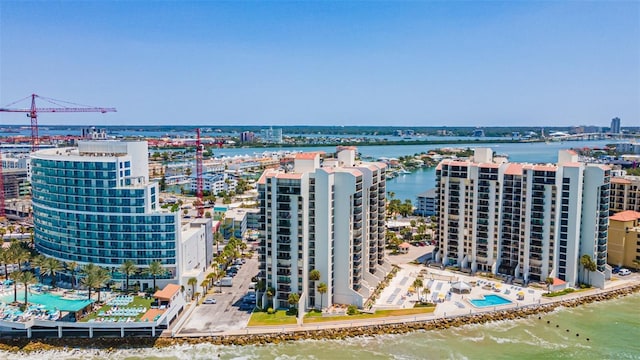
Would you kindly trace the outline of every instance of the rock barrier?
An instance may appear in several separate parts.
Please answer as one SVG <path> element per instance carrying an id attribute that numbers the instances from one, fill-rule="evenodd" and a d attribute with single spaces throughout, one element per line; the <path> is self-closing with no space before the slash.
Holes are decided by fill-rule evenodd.
<path id="1" fill-rule="evenodd" d="M 0 351 L 23 352 L 82 349 L 98 349 L 105 350 L 158 347 L 167 347 L 181 345 L 193 345 L 203 343 L 209 343 L 215 345 L 254 345 L 275 344 L 292 341 L 313 339 L 317 340 L 328 339 L 342 339 L 356 337 L 392 334 L 402 334 L 417 331 L 439 330 L 475 324 L 481 324 L 498 321 L 522 319 L 535 315 L 550 312 L 561 307 L 575 307 L 590 303 L 610 300 L 635 293 L 640 291 L 640 285 L 634 285 L 628 287 L 545 304 L 539 304 L 523 307 L 419 321 L 408 320 L 401 323 L 366 325 L 359 326 L 355 321 L 354 326 L 326 329 L 309 330 L 302 328 L 288 332 L 238 335 L 194 337 L 161 337 L 157 338 L 145 337 L 105 338 L 52 338 L 35 340 L 23 338 L 0 339 Z"/>

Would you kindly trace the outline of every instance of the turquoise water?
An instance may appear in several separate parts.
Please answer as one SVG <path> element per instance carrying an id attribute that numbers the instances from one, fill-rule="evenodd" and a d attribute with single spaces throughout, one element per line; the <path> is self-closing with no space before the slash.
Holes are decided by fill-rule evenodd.
<path id="1" fill-rule="evenodd" d="M 302 359 L 336 360 L 347 359 L 400 359 L 404 360 L 423 359 L 490 359 L 494 360 L 511 359 L 525 360 L 552 359 L 640 359 L 640 344 L 637 340 L 640 327 L 640 293 L 619 299 L 572 308 L 559 309 L 551 313 L 518 320 L 497 322 L 436 331 L 422 331 L 405 334 L 354 338 L 342 340 L 309 340 L 257 346 L 217 346 L 208 344 L 186 345 L 169 348 L 153 349 L 133 349 L 110 351 L 69 349 L 65 351 L 31 353 L 27 358 L 35 360 L 56 358 L 56 360 L 91 359 L 133 360 L 152 359 L 172 360 L 177 359 L 279 359 L 283 360 Z M 0 352 L 1 359 L 22 360 L 26 355 Z"/>
<path id="2" fill-rule="evenodd" d="M 37 294 L 28 294 L 27 299 L 29 303 L 44 305 L 48 311 L 54 311 L 59 310 L 64 311 L 77 311 L 82 309 L 93 302 L 92 300 L 77 300 L 65 299 L 59 296 L 48 294 Z M 13 301 L 15 295 L 11 294 L 10 295 L 6 295 L 1 298 L 2 301 L 8 303 Z M 17 302 L 24 302 L 24 290 L 18 291 Z"/>
<path id="3" fill-rule="evenodd" d="M 483 307 L 498 306 L 513 303 L 509 300 L 497 295 L 489 294 L 491 295 L 484 295 L 483 299 L 475 299 L 469 300 L 473 306 L 478 307 Z"/>

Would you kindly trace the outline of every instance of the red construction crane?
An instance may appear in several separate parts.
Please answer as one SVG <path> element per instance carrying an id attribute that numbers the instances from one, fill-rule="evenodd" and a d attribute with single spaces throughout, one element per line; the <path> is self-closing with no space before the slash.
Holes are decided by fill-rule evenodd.
<path id="1" fill-rule="evenodd" d="M 0 108 L 0 112 L 22 112 L 27 113 L 27 117 L 31 119 L 31 151 L 37 151 L 39 146 L 39 138 L 38 131 L 37 114 L 40 112 L 99 112 L 103 113 L 110 112 L 116 112 L 115 108 L 96 107 L 78 104 L 65 101 L 48 98 L 34 94 L 31 95 L 7 105 L 3 108 Z M 31 97 L 31 108 L 10 108 L 14 105 Z M 59 107 L 36 107 L 36 98 L 37 98 Z"/>
<path id="2" fill-rule="evenodd" d="M 204 212 L 203 191 L 203 151 L 201 141 L 200 132 L 200 128 L 197 128 L 196 131 L 197 135 L 196 146 L 196 186 L 197 208 L 197 217 L 201 218 Z"/>

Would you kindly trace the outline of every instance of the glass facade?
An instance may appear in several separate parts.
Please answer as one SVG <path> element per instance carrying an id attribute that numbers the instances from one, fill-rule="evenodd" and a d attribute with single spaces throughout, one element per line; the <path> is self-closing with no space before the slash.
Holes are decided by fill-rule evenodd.
<path id="1" fill-rule="evenodd" d="M 176 268 L 179 221 L 177 213 L 157 213 L 157 183 L 150 184 L 131 177 L 131 163 L 127 156 L 71 156 L 43 154 L 39 152 L 32 157 L 31 164 L 32 168 L 33 214 L 35 229 L 35 247 L 42 254 L 63 260 L 94 264 L 110 268 L 117 268 L 126 260 L 132 260 L 141 268 L 158 259 L 169 270 Z"/>

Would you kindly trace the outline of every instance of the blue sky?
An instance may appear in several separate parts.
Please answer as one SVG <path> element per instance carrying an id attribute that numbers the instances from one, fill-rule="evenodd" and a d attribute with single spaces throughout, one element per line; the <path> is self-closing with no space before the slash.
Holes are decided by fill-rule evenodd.
<path id="1" fill-rule="evenodd" d="M 68 1 L 30 2 L 5 0 L 0 2 L 0 107 L 33 93 L 83 104 L 117 107 L 117 114 L 40 114 L 39 124 L 152 125 L 189 124 L 210 126 L 243 124 L 252 125 L 528 126 L 563 126 L 585 124 L 608 126 L 612 117 L 621 117 L 623 126 L 640 126 L 640 1 L 592 2 L 294 2 Z M 29 124 L 24 114 L 0 114 L 0 124 Z"/>

